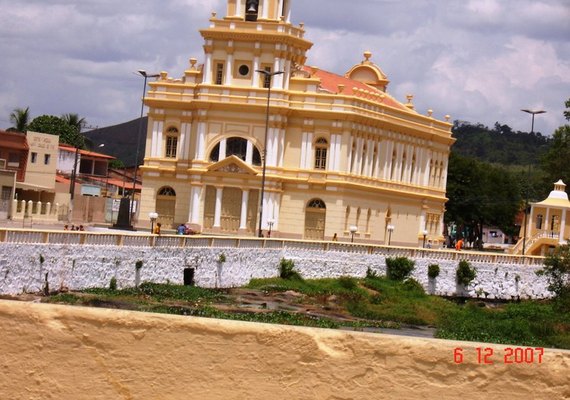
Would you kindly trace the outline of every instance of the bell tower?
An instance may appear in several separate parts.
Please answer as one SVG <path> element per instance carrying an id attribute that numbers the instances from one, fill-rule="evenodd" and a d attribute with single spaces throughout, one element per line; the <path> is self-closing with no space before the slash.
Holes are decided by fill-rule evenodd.
<path id="1" fill-rule="evenodd" d="M 279 21 L 290 22 L 291 14 L 290 0 L 228 0 L 227 7 L 227 17 L 225 18 L 239 19 L 252 22 L 261 21 Z"/>
<path id="2" fill-rule="evenodd" d="M 205 59 L 202 84 L 239 88 L 266 88 L 271 84 L 271 89 L 288 89 L 291 76 L 295 65 L 304 65 L 307 51 L 312 47 L 312 43 L 303 38 L 305 33 L 303 25 L 293 26 L 290 19 L 291 0 L 227 0 L 227 15 L 221 20 L 214 14 L 210 21 L 210 27 L 201 31 L 204 41 Z M 283 72 L 268 80 L 259 71 L 272 72 L 279 71 Z"/>

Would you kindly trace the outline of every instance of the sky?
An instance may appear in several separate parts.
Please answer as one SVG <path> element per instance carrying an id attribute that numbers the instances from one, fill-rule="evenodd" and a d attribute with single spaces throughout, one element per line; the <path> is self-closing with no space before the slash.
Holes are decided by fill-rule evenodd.
<path id="1" fill-rule="evenodd" d="M 314 43 L 306 64 L 342 75 L 362 60 L 364 51 L 372 51 L 372 59 L 391 80 L 387 92 L 405 104 L 407 94 L 413 94 L 416 110 L 425 115 L 430 108 L 440 120 L 448 113 L 452 119 L 493 126 L 497 122 L 511 126 L 514 130 L 530 131 L 531 116 L 519 111 L 523 108 L 548 111 L 535 119 L 535 131 L 549 135 L 566 122 L 563 116 L 564 102 L 570 98 L 570 0 L 354 0 L 350 2 L 338 0 L 292 0 L 292 23 L 305 23 L 306 38 Z M 221 18 L 226 12 L 226 0 L 0 0 L 0 128 L 10 128 L 9 115 L 14 109 L 29 107 L 31 115 L 76 113 L 85 118 L 91 127 L 103 127 L 136 119 L 140 114 L 143 78 L 135 72 L 142 68 L 150 73 L 166 71 L 173 77 L 181 77 L 192 56 L 203 62 L 203 42 L 198 30 L 208 27 L 212 10 Z"/>

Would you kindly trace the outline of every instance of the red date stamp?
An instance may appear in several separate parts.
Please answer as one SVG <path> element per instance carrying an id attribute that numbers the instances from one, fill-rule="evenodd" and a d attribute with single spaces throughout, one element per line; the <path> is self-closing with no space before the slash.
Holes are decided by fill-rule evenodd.
<path id="1" fill-rule="evenodd" d="M 475 354 L 469 354 L 464 352 L 463 348 L 458 347 L 453 350 L 453 359 L 456 364 L 462 364 L 466 359 L 471 360 L 470 356 L 480 364 L 486 364 L 488 365 L 496 363 L 511 364 L 540 364 L 543 362 L 544 348 L 518 347 L 508 347 L 503 349 L 500 353 L 489 347 L 484 348 L 480 347 L 475 348 Z"/>

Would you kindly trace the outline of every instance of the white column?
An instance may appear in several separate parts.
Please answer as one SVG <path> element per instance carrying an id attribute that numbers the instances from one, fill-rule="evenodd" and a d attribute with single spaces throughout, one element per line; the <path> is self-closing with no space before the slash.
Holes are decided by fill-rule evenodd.
<path id="1" fill-rule="evenodd" d="M 368 153 L 367 158 L 366 175 L 371 177 L 373 173 L 372 169 L 374 164 L 373 160 L 374 156 L 374 141 L 370 139 L 367 144 L 368 148 L 367 147 Z"/>
<path id="2" fill-rule="evenodd" d="M 200 214 L 199 216 L 200 208 L 200 201 L 202 188 L 200 187 L 193 186 L 191 192 L 191 211 L 189 217 L 189 221 L 194 224 L 200 224 Z"/>
<path id="3" fill-rule="evenodd" d="M 382 168 L 382 164 L 384 161 L 385 154 L 382 150 L 381 145 L 382 142 L 380 140 L 377 144 L 377 158 L 375 171 L 373 171 L 373 177 L 378 178 L 380 177 L 381 170 Z"/>
<path id="4" fill-rule="evenodd" d="M 219 154 L 218 161 L 221 161 L 225 159 L 226 158 L 227 140 L 225 138 L 220 141 Z"/>
<path id="5" fill-rule="evenodd" d="M 152 132 L 151 145 L 151 149 L 150 156 L 152 157 L 156 157 L 157 152 L 159 125 L 159 121 L 154 121 L 153 124 Z"/>
<path id="6" fill-rule="evenodd" d="M 284 88 L 285 90 L 289 90 L 289 87 L 291 75 L 291 67 L 292 63 L 291 60 L 286 60 L 285 65 L 285 69 L 284 67 L 285 73 L 283 79 L 285 80 L 284 84 Z"/>
<path id="7" fill-rule="evenodd" d="M 267 166 L 275 166 L 276 164 L 276 139 L 275 135 L 276 129 L 274 128 L 269 128 L 268 137 L 268 141 L 266 151 L 268 152 L 266 153 L 267 159 Z"/>
<path id="8" fill-rule="evenodd" d="M 190 139 L 191 135 L 191 127 L 192 129 L 191 123 L 182 123 L 181 128 L 181 132 L 179 153 L 182 160 L 188 160 L 189 158 Z"/>
<path id="9" fill-rule="evenodd" d="M 424 186 L 430 186 L 431 180 L 431 176 L 430 165 L 432 161 L 432 152 L 426 149 L 426 152 L 424 160 L 424 166 L 423 164 L 424 169 L 423 180 Z"/>
<path id="10" fill-rule="evenodd" d="M 444 162 L 443 166 L 442 177 L 441 188 L 444 189 L 446 188 L 447 180 L 448 166 L 448 162 L 447 158 Z"/>
<path id="11" fill-rule="evenodd" d="M 200 122 L 198 125 L 197 139 L 196 152 L 196 159 L 200 160 L 204 160 L 205 158 L 205 143 L 206 129 L 206 125 L 204 122 Z"/>
<path id="12" fill-rule="evenodd" d="M 249 194 L 249 190 L 243 190 L 242 193 L 241 213 L 240 220 L 240 225 L 239 230 L 243 230 L 247 229 L 247 214 L 248 208 Z"/>
<path id="13" fill-rule="evenodd" d="M 336 169 L 336 154 L 337 156 L 336 139 L 337 135 L 332 134 L 334 135 L 331 135 L 330 140 L 329 148 L 327 156 L 328 159 L 326 165 L 327 170 L 332 171 Z"/>
<path id="14" fill-rule="evenodd" d="M 262 10 L 262 18 L 264 19 L 268 19 L 269 15 L 269 0 L 263 0 L 259 3 L 263 3 L 261 4 Z"/>
<path id="15" fill-rule="evenodd" d="M 307 147 L 306 145 L 308 132 L 303 132 L 302 135 L 301 149 L 300 158 L 300 169 L 305 169 L 305 163 Z"/>
<path id="16" fill-rule="evenodd" d="M 235 15 L 239 17 L 244 17 L 243 11 L 244 12 L 245 10 L 245 6 L 244 1 L 246 0 L 236 0 L 236 11 Z"/>
<path id="17" fill-rule="evenodd" d="M 392 161 L 393 147 L 394 143 L 392 141 L 388 141 L 386 144 L 385 149 L 385 162 L 384 164 L 382 177 L 385 181 L 390 179 L 390 174 Z"/>
<path id="18" fill-rule="evenodd" d="M 211 84 L 213 83 L 212 76 L 213 71 L 212 70 L 212 54 L 207 52 L 204 67 L 204 76 L 203 83 L 207 84 Z"/>
<path id="19" fill-rule="evenodd" d="M 283 167 L 283 160 L 285 157 L 285 129 L 279 129 L 279 159 L 277 162 L 277 166 L 279 167 Z"/>
<path id="20" fill-rule="evenodd" d="M 566 209 L 562 210 L 562 216 L 560 219 L 560 242 L 561 244 L 564 240 L 564 231 L 566 228 Z"/>
<path id="21" fill-rule="evenodd" d="M 313 164 L 313 138 L 314 134 L 310 131 L 307 135 L 306 151 L 305 168 L 308 169 L 313 169 L 314 165 Z"/>
<path id="22" fill-rule="evenodd" d="M 411 183 L 412 179 L 412 162 L 414 158 L 414 146 L 410 145 L 409 144 L 406 148 L 406 165 L 404 166 L 405 170 L 404 177 L 404 182 Z"/>
<path id="23" fill-rule="evenodd" d="M 278 4 L 277 17 L 276 15 L 277 20 L 280 20 L 282 15 L 283 15 L 283 0 L 279 0 Z"/>
<path id="24" fill-rule="evenodd" d="M 363 144 L 364 140 L 361 138 L 357 138 L 356 152 L 355 157 L 354 167 L 352 173 L 355 174 L 360 175 L 361 171 L 362 158 L 362 154 Z"/>
<path id="25" fill-rule="evenodd" d="M 245 162 L 249 165 L 252 165 L 253 161 L 253 144 L 249 139 L 247 142 L 246 154 L 246 158 Z"/>
<path id="26" fill-rule="evenodd" d="M 346 167 L 346 171 L 347 173 L 351 173 L 352 171 L 353 157 L 354 159 L 353 149 L 354 137 L 350 136 L 350 140 L 348 150 L 348 162 Z"/>
<path id="27" fill-rule="evenodd" d="M 253 68 L 251 73 L 252 79 L 252 87 L 254 88 L 258 87 L 259 73 L 255 71 L 260 70 L 260 60 L 259 56 L 255 56 L 253 62 Z"/>
<path id="28" fill-rule="evenodd" d="M 280 88 L 280 84 L 279 86 L 280 81 L 279 79 L 281 75 L 275 75 L 272 77 L 272 81 L 271 85 L 272 89 L 275 89 Z M 274 62 L 273 71 L 271 72 L 279 71 L 280 69 L 280 59 L 276 58 Z"/>
<path id="29" fill-rule="evenodd" d="M 221 226 L 221 218 L 222 206 L 223 192 L 223 188 L 216 188 L 216 199 L 215 208 L 214 223 L 213 227 L 216 228 L 220 228 Z"/>
<path id="30" fill-rule="evenodd" d="M 233 77 L 233 61 L 234 57 L 233 54 L 228 54 L 226 58 L 226 68 L 225 85 L 231 86 L 232 85 Z M 233 45 L 233 42 L 230 41 L 229 45 Z"/>

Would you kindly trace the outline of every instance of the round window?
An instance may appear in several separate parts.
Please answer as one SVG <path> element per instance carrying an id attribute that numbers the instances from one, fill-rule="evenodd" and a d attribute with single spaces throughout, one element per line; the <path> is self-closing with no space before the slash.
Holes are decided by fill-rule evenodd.
<path id="1" fill-rule="evenodd" d="M 239 68 L 239 74 L 242 76 L 247 76 L 249 73 L 250 68 L 246 65 L 241 65 Z"/>

